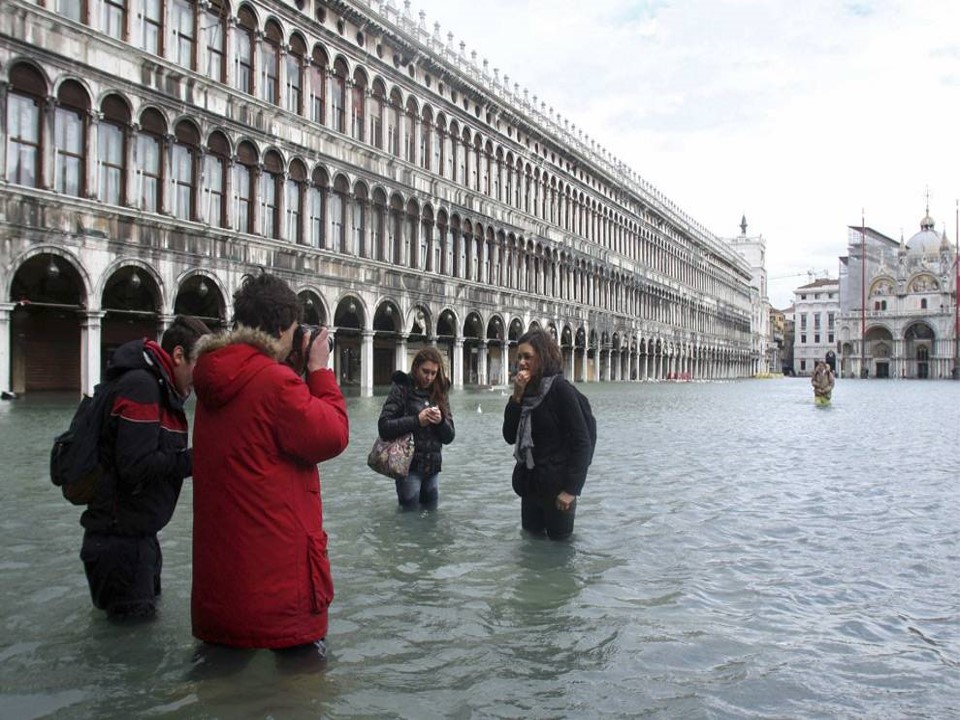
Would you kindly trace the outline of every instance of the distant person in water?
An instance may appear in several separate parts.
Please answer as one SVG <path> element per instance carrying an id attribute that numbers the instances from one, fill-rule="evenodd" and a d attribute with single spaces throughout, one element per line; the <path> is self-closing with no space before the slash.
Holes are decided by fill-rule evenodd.
<path id="1" fill-rule="evenodd" d="M 815 398 L 822 402 L 829 402 L 831 399 L 832 391 L 835 384 L 835 376 L 826 362 L 819 362 L 816 367 L 813 375 L 811 379 L 811 383 L 814 389 Z"/>

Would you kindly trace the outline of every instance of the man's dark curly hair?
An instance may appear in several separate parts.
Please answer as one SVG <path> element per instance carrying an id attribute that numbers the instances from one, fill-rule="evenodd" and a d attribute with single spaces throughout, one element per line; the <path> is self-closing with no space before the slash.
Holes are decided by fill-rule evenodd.
<path id="1" fill-rule="evenodd" d="M 298 297 L 285 281 L 278 277 L 265 272 L 255 276 L 247 276 L 233 297 L 234 306 L 233 327 L 240 325 L 261 330 L 275 337 L 300 318 L 301 309 Z"/>

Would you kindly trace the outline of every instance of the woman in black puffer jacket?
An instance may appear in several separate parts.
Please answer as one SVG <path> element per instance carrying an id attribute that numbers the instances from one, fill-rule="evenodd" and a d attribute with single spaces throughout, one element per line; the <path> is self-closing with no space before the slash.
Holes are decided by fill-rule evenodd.
<path id="1" fill-rule="evenodd" d="M 455 429 L 449 405 L 448 392 L 450 384 L 443 370 L 442 357 L 435 347 L 424 347 L 415 356 L 410 374 L 397 371 L 392 378 L 393 385 L 382 409 L 378 424 L 379 436 L 385 440 L 391 440 L 412 431 L 414 438 L 414 454 L 408 476 L 395 482 L 398 500 L 402 507 L 435 506 L 438 500 L 438 487 L 441 468 L 441 447 L 454 441 Z"/>
<path id="2" fill-rule="evenodd" d="M 543 329 L 527 331 L 518 341 L 517 359 L 518 367 L 512 396 L 508 401 L 504 413 L 503 436 L 507 443 L 515 444 L 514 490 L 522 498 L 521 518 L 523 530 L 558 540 L 568 537 L 573 531 L 577 499 L 583 487 L 592 455 L 592 442 L 589 428 L 578 398 L 578 392 L 561 374 L 562 359 L 556 341 Z"/>

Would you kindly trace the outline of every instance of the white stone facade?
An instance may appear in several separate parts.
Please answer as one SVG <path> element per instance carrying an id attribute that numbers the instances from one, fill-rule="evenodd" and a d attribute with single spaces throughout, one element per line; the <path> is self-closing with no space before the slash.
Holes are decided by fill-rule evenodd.
<path id="1" fill-rule="evenodd" d="M 948 378 L 954 374 L 960 355 L 958 339 L 957 290 L 958 275 L 956 246 L 950 243 L 945 231 L 937 233 L 928 212 L 921 221 L 919 231 L 906 241 L 897 242 L 869 228 L 849 227 L 848 255 L 841 259 L 842 308 L 840 334 L 843 375 L 850 377 L 931 379 Z"/>
<path id="2" fill-rule="evenodd" d="M 837 353 L 838 321 L 840 315 L 839 280 L 826 278 L 814 281 L 795 290 L 793 314 L 794 322 L 794 335 L 793 368 L 796 375 L 811 376 L 817 363 L 826 360 L 828 353 Z"/>
<path id="3" fill-rule="evenodd" d="M 232 295 L 247 274 L 264 267 L 284 277 L 303 299 L 307 319 L 335 329 L 335 367 L 340 381 L 368 395 L 425 342 L 443 348 L 455 384 L 506 384 L 517 336 L 534 325 L 552 330 L 563 349 L 567 375 L 579 381 L 744 377 L 755 371 L 749 267 L 743 259 L 613 156 L 499 73 L 479 64 L 387 2 L 240 2 L 169 0 L 129 4 L 89 0 L 5 0 L 0 18 L 0 113 L 5 119 L 0 154 L 0 391 L 93 389 L 113 348 L 132 337 L 159 334 L 176 313 L 199 315 L 216 327 L 229 323 Z"/>
<path id="4" fill-rule="evenodd" d="M 771 333 L 770 316 L 771 307 L 768 295 L 766 261 L 766 242 L 762 236 L 748 236 L 746 219 L 744 216 L 741 222 L 741 235 L 728 240 L 735 251 L 746 259 L 751 269 L 751 359 L 754 375 L 780 371 L 779 356 Z"/>

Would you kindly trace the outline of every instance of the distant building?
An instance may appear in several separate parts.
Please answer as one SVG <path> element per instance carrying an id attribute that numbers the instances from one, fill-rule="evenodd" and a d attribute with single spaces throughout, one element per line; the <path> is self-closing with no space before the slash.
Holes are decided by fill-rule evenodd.
<path id="1" fill-rule="evenodd" d="M 795 331 L 793 360 L 795 373 L 799 375 L 811 375 L 817 362 L 826 360 L 829 353 L 836 353 L 837 330 L 837 321 L 840 313 L 839 290 L 839 283 L 837 279 L 823 278 L 814 281 L 798 288 L 794 291 L 795 299 L 794 305 Z"/>
<path id="2" fill-rule="evenodd" d="M 771 307 L 769 311 L 770 341 L 768 348 L 768 364 L 771 372 L 783 372 L 783 366 L 785 331 L 785 317 L 783 312 L 775 308 Z"/>
<path id="3" fill-rule="evenodd" d="M 784 323 L 782 356 L 781 354 L 782 372 L 786 375 L 795 375 L 794 362 L 795 330 L 795 306 L 791 305 L 783 311 Z"/>
<path id="4" fill-rule="evenodd" d="M 737 237 L 728 239 L 731 247 L 749 263 L 751 270 L 750 293 L 751 317 L 751 343 L 750 354 L 753 374 L 769 372 L 773 369 L 777 369 L 778 365 L 771 364 L 769 349 L 771 343 L 769 314 L 771 308 L 768 297 L 765 241 L 761 235 L 748 236 L 746 218 L 742 215 L 741 226 L 741 234 Z"/>
<path id="5" fill-rule="evenodd" d="M 956 314 L 957 255 L 944 232 L 938 234 L 928 208 L 917 233 L 905 242 L 901 236 L 900 243 L 870 228 L 848 227 L 848 254 L 841 258 L 840 288 L 841 312 L 839 333 L 842 372 L 844 376 L 924 378 L 950 377 L 958 361 Z"/>

